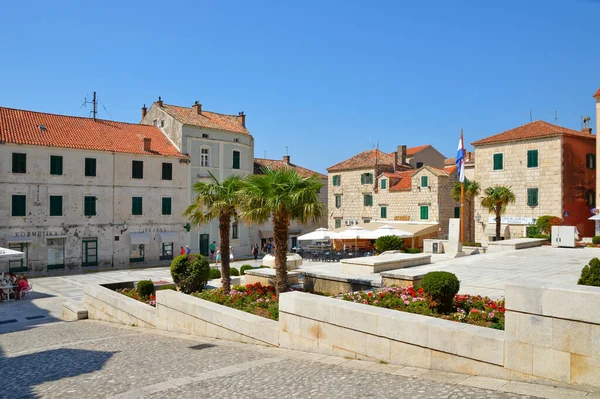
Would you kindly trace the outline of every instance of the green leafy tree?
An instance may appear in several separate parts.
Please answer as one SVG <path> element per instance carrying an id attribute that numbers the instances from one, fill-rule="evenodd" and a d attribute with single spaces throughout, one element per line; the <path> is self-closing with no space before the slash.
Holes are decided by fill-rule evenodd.
<path id="1" fill-rule="evenodd" d="M 474 241 L 474 237 L 472 237 L 472 229 L 474 216 L 473 215 L 473 199 L 480 195 L 481 190 L 480 185 L 477 181 L 472 181 L 465 178 L 464 183 L 465 205 L 464 213 L 465 233 L 465 239 L 467 242 Z M 451 197 L 456 201 L 460 201 L 461 197 L 461 183 L 456 181 L 451 190 Z"/>
<path id="2" fill-rule="evenodd" d="M 229 254 L 231 221 L 238 218 L 239 205 L 241 202 L 242 188 L 244 187 L 244 180 L 242 177 L 233 175 L 220 182 L 211 174 L 212 182 L 198 182 L 193 185 L 193 189 L 196 193 L 196 197 L 194 201 L 185 211 L 183 215 L 189 219 L 190 223 L 200 226 L 216 219 L 219 223 L 220 246 L 221 262 L 221 276 L 222 288 L 225 293 L 229 293 L 231 284 L 230 273 L 230 252 Z"/>
<path id="3" fill-rule="evenodd" d="M 392 235 L 388 235 L 386 236 L 382 236 L 376 239 L 375 247 L 380 254 L 387 251 L 398 250 L 402 250 L 404 247 L 404 240 L 398 236 Z"/>
<path id="4" fill-rule="evenodd" d="M 506 210 L 506 206 L 515 202 L 515 196 L 510 187 L 500 186 L 493 187 L 489 187 L 484 191 L 485 197 L 481 200 L 481 205 L 488 208 L 489 212 L 495 214 L 496 222 L 496 240 L 500 240 L 501 224 L 501 216 Z"/>
<path id="5" fill-rule="evenodd" d="M 305 224 L 309 222 L 317 222 L 323 214 L 323 204 L 319 199 L 319 190 L 323 185 L 316 175 L 308 177 L 301 177 L 294 169 L 288 168 L 275 169 L 263 168 L 263 174 L 249 175 L 244 192 L 244 203 L 241 215 L 244 220 L 250 223 L 262 224 L 272 218 L 275 247 L 276 289 L 278 295 L 288 289 L 286 260 L 287 261 L 289 227 L 292 220 Z"/>
<path id="6" fill-rule="evenodd" d="M 600 287 L 600 260 L 597 258 L 593 258 L 589 263 L 589 264 L 584 267 L 582 271 L 580 279 L 578 280 L 578 284 L 581 285 L 596 286 Z"/>

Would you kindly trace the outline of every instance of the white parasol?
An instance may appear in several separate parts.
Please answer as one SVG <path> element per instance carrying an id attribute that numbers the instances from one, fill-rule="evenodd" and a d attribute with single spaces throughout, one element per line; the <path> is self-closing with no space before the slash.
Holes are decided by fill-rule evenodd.
<path id="1" fill-rule="evenodd" d="M 300 236 L 296 239 L 303 241 L 302 240 L 306 241 L 325 240 L 330 239 L 328 238 L 333 238 L 337 235 L 336 233 L 331 231 L 326 228 L 319 228 L 314 231 Z"/>
<path id="2" fill-rule="evenodd" d="M 337 239 L 355 239 L 355 250 L 357 247 L 357 239 L 369 239 L 370 237 L 369 235 L 371 232 L 359 226 L 353 226 L 345 230 L 336 234 L 334 238 Z"/>
<path id="3" fill-rule="evenodd" d="M 401 238 L 409 238 L 414 236 L 414 234 L 406 231 L 395 228 L 389 225 L 385 225 L 375 230 L 369 232 L 369 238 L 374 239 L 384 236 L 391 236 L 389 235 L 397 236 Z"/>

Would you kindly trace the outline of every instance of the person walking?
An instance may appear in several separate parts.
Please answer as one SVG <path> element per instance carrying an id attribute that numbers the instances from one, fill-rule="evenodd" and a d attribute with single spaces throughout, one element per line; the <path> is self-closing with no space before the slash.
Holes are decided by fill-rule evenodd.
<path id="1" fill-rule="evenodd" d="M 216 250 L 216 262 L 215 262 L 217 266 L 220 264 L 221 257 L 220 248 L 221 247 L 217 247 Z"/>
<path id="2" fill-rule="evenodd" d="M 229 253 L 230 261 L 233 262 L 234 260 L 234 252 L 232 246 L 229 246 Z"/>
<path id="3" fill-rule="evenodd" d="M 271 242 L 270 240 L 267 244 L 267 253 L 270 254 L 271 252 Z"/>
<path id="4" fill-rule="evenodd" d="M 255 261 L 259 260 L 258 259 L 259 252 L 259 248 L 257 244 L 254 244 L 253 248 L 252 249 L 252 254 L 254 257 Z"/>
<path id="5" fill-rule="evenodd" d="M 191 250 L 188 245 L 186 245 L 185 250 L 185 254 L 188 255 L 191 253 Z"/>
<path id="6" fill-rule="evenodd" d="M 180 251 L 180 255 L 184 255 L 185 254 L 185 250 L 183 246 L 182 246 Z"/>
<path id="7" fill-rule="evenodd" d="M 209 246 L 210 254 L 211 258 L 214 258 L 216 247 L 216 241 L 213 241 Z"/>

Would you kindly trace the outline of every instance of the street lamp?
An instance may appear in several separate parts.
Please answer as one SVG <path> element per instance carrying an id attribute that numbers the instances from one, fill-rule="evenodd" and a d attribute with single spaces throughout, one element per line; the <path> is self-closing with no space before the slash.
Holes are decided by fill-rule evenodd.
<path id="1" fill-rule="evenodd" d="M 481 216 L 478 212 L 475 217 L 476 222 L 479 223 L 481 219 Z"/>

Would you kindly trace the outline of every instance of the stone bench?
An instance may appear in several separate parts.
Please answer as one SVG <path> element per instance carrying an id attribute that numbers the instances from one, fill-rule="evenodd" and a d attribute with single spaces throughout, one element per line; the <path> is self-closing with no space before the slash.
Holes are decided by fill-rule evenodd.
<path id="1" fill-rule="evenodd" d="M 403 269 L 399 270 L 394 270 L 381 273 L 382 286 L 385 287 L 396 286 L 403 287 L 419 285 L 424 276 L 427 272 L 419 271 L 414 271 Z"/>
<path id="2" fill-rule="evenodd" d="M 303 271 L 303 288 L 309 291 L 337 295 L 343 293 L 353 292 L 363 290 L 381 287 L 380 277 L 376 276 L 372 279 L 364 276 L 352 276 L 341 274 L 311 272 Z"/>
<path id="3" fill-rule="evenodd" d="M 82 302 L 71 301 L 67 301 L 62 304 L 62 319 L 68 321 L 75 321 L 89 318 L 88 317 L 88 311 Z"/>
<path id="4" fill-rule="evenodd" d="M 343 273 L 353 275 L 361 275 L 384 272 L 385 271 L 424 265 L 431 263 L 431 254 L 425 254 L 391 253 L 385 253 L 378 256 L 344 259 L 340 261 Z"/>
<path id="5" fill-rule="evenodd" d="M 487 252 L 490 253 L 506 251 L 523 249 L 542 246 L 548 242 L 548 239 L 526 238 L 519 238 L 515 239 L 496 241 L 489 241 L 488 246 Z"/>
<path id="6" fill-rule="evenodd" d="M 258 268 L 256 269 L 250 269 L 245 271 L 245 284 L 251 284 L 260 283 L 264 286 L 275 286 L 276 271 L 275 269 L 267 268 Z M 293 285 L 298 284 L 300 273 L 300 271 L 287 271 L 288 280 L 288 284 Z"/>

